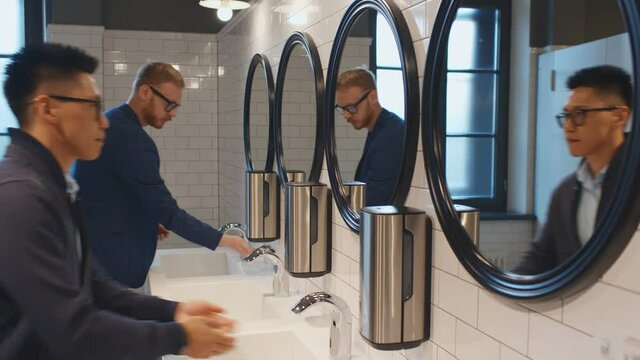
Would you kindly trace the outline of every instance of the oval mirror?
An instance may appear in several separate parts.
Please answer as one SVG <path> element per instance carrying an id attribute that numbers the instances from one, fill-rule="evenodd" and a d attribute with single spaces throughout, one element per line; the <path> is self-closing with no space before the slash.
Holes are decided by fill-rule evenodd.
<path id="1" fill-rule="evenodd" d="M 365 0 L 353 2 L 344 15 L 338 29 L 331 52 L 327 80 L 327 91 L 325 100 L 327 165 L 331 187 L 337 207 L 346 224 L 352 231 L 359 232 L 359 211 L 348 197 L 345 184 L 353 181 L 364 183 L 363 203 L 357 206 L 390 205 L 403 205 L 410 187 L 414 167 L 418 134 L 419 94 L 414 48 L 406 22 L 401 12 L 393 2 Z"/>
<path id="2" fill-rule="evenodd" d="M 424 159 L 433 201 L 443 230 L 457 256 L 472 276 L 491 290 L 510 297 L 525 299 L 545 297 L 560 291 L 575 291 L 596 280 L 621 252 L 638 226 L 637 175 L 640 146 L 638 139 L 638 121 L 632 109 L 639 96 L 631 84 L 638 74 L 638 16 L 635 1 L 600 0 L 487 2 L 450 0 L 442 2 L 431 38 L 425 70 L 423 106 L 423 137 Z"/>
<path id="3" fill-rule="evenodd" d="M 278 71 L 275 101 L 275 131 L 276 157 L 280 179 L 280 183 L 284 189 L 286 182 L 307 180 L 314 182 L 319 182 L 324 150 L 322 122 L 323 116 L 324 84 L 324 78 L 317 49 L 315 44 L 308 34 L 300 32 L 294 32 L 285 43 L 281 57 Z M 298 174 L 299 178 L 287 178 L 293 173 Z"/>
<path id="4" fill-rule="evenodd" d="M 263 54 L 255 54 L 250 63 L 246 81 L 244 103 L 244 140 L 246 169 L 250 171 L 257 170 L 272 171 L 274 159 L 273 128 L 271 118 L 273 111 L 275 92 L 272 71 L 268 59 Z"/>

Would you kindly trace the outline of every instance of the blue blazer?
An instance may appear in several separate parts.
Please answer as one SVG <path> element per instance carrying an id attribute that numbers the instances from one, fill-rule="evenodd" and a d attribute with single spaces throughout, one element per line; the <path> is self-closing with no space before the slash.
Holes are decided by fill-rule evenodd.
<path id="1" fill-rule="evenodd" d="M 403 156 L 405 124 L 403 120 L 395 114 L 383 108 L 374 127 L 367 136 L 363 152 L 356 171 L 355 180 L 366 183 L 365 200 L 365 206 L 387 205 L 391 204 L 391 197 L 400 174 Z"/>
<path id="2" fill-rule="evenodd" d="M 160 175 L 160 162 L 157 147 L 151 138 L 143 129 L 136 115 L 126 103 L 105 112 L 110 124 L 101 156 L 96 161 L 78 161 L 75 171 L 75 177 L 80 186 L 79 194 L 87 220 L 87 229 L 90 245 L 96 259 L 113 279 L 129 287 L 143 286 L 156 250 L 158 223 L 188 240 L 214 250 L 220 241 L 221 233 L 209 225 L 200 221 L 179 208 Z"/>

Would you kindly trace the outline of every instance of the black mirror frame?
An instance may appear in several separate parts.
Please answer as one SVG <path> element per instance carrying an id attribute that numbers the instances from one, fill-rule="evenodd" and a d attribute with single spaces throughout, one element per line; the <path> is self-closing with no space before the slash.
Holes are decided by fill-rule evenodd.
<path id="1" fill-rule="evenodd" d="M 498 268 L 485 259 L 474 245 L 458 220 L 447 186 L 443 169 L 442 145 L 438 129 L 441 120 L 438 96 L 442 78 L 443 60 L 447 50 L 449 31 L 455 18 L 460 0 L 443 0 L 441 4 L 435 21 L 426 59 L 422 103 L 422 133 L 424 162 L 433 203 L 444 233 L 459 260 L 474 279 L 488 289 L 503 296 L 521 300 L 541 300 L 551 297 L 571 295 L 594 283 L 618 258 L 636 231 L 640 220 L 640 178 L 639 174 L 640 156 L 640 113 L 633 111 L 632 143 L 629 147 L 621 180 L 613 198 L 611 207 L 590 240 L 571 260 L 545 273 L 527 276 L 511 273 Z M 629 33 L 633 60 L 634 104 L 640 104 L 640 89 L 638 84 L 640 73 L 640 19 L 636 0 L 617 0 Z"/>
<path id="2" fill-rule="evenodd" d="M 269 108 L 268 120 L 269 124 L 268 145 L 267 156 L 264 171 L 268 172 L 273 170 L 274 156 L 274 149 L 273 136 L 274 130 L 273 111 L 275 98 L 274 93 L 274 85 L 273 76 L 270 63 L 265 55 L 261 54 L 255 54 L 252 58 L 249 67 L 246 80 L 244 101 L 243 120 L 243 130 L 245 157 L 245 162 L 247 171 L 254 171 L 253 162 L 251 158 L 250 131 L 250 117 L 251 95 L 253 80 L 254 75 L 258 65 L 262 65 L 263 70 L 267 87 Z"/>
<path id="3" fill-rule="evenodd" d="M 275 145 L 277 167 L 281 185 L 284 190 L 287 186 L 287 181 L 285 160 L 285 156 L 282 144 L 282 121 L 283 95 L 286 73 L 290 57 L 296 46 L 302 46 L 306 53 L 315 79 L 316 109 L 316 131 L 314 152 L 311 169 L 308 175 L 308 181 L 318 182 L 321 174 L 324 151 L 324 133 L 323 129 L 325 88 L 324 83 L 324 76 L 318 51 L 314 41 L 307 33 L 295 31 L 286 41 L 283 48 L 278 69 L 275 96 L 274 137 L 273 141 Z"/>
<path id="4" fill-rule="evenodd" d="M 341 56 L 350 30 L 361 14 L 367 10 L 374 10 L 383 15 L 393 30 L 395 40 L 398 45 L 401 59 L 405 94 L 405 111 L 404 115 L 405 125 L 405 137 L 404 152 L 399 180 L 395 187 L 392 198 L 389 205 L 403 206 L 408 194 L 412 180 L 416 157 L 419 125 L 419 86 L 415 52 L 410 32 L 405 19 L 397 5 L 391 1 L 379 0 L 355 0 L 348 8 L 339 25 L 331 51 L 328 71 L 325 104 L 325 133 L 327 165 L 330 184 L 336 205 L 347 226 L 354 232 L 359 233 L 360 229 L 360 217 L 348 204 L 338 163 L 334 128 L 335 124 L 335 94 Z"/>

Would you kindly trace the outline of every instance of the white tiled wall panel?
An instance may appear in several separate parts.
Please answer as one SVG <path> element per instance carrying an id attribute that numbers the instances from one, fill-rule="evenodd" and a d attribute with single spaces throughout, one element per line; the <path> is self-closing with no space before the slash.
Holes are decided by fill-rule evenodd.
<path id="1" fill-rule="evenodd" d="M 428 343 L 416 349 L 385 354 L 368 347 L 369 353 L 374 359 L 426 359 L 430 360 L 469 359 L 521 360 L 526 359 L 601 359 L 600 345 L 609 339 L 617 354 L 622 354 L 622 340 L 627 336 L 636 334 L 637 315 L 640 311 L 640 286 L 637 257 L 640 251 L 640 234 L 636 236 L 623 255 L 592 291 L 582 292 L 568 300 L 554 299 L 536 303 L 521 303 L 496 296 L 479 287 L 457 260 L 441 230 L 431 202 L 419 143 L 415 175 L 406 205 L 424 208 L 434 223 L 434 235 L 432 287 L 432 338 Z M 350 1 L 344 0 L 283 1 L 279 0 L 257 1 L 246 15 L 219 34 L 219 65 L 225 68 L 225 75 L 220 78 L 219 101 L 221 172 L 221 209 L 223 221 L 244 221 L 243 208 L 234 205 L 244 197 L 241 134 L 242 98 L 246 71 L 251 57 L 256 52 L 266 53 L 276 68 L 284 42 L 292 30 L 308 31 L 317 44 L 325 74 L 333 38 L 343 14 Z M 334 207 L 334 272 L 320 280 L 307 280 L 309 290 L 320 288 L 338 293 L 353 304 L 358 303 L 354 285 L 359 275 L 358 237 L 348 231 Z M 440 4 L 439 0 L 424 1 L 396 0 L 410 28 L 418 61 L 418 74 L 423 75 L 425 57 L 436 14 Z M 284 15 L 276 11 L 280 5 L 295 3 L 294 9 Z M 291 25 L 287 19 L 305 17 L 308 21 L 303 25 Z M 344 259 L 349 259 L 352 263 L 348 268 Z M 528 228 L 510 230 L 528 232 Z"/>

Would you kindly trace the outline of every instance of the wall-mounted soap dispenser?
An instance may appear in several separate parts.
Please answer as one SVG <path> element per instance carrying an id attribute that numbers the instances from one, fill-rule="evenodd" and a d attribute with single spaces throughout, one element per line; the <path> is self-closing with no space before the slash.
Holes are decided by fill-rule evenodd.
<path id="1" fill-rule="evenodd" d="M 361 292 L 360 301 L 360 334 L 372 347 L 383 350 L 393 350 L 415 347 L 429 339 L 430 333 L 429 321 L 430 316 L 431 268 L 431 223 L 423 210 L 405 207 L 385 206 L 362 207 L 360 240 L 361 244 L 360 261 Z"/>
<path id="2" fill-rule="evenodd" d="M 266 242 L 275 240 L 280 237 L 280 188 L 278 175 L 274 172 L 253 170 L 246 172 L 246 206 L 247 240 L 254 242 Z"/>
<path id="3" fill-rule="evenodd" d="M 460 222 L 465 229 L 470 238 L 472 242 L 475 246 L 479 246 L 479 233 L 480 211 L 479 209 L 465 205 L 459 204 L 454 204 L 454 208 L 458 215 Z"/>
<path id="4" fill-rule="evenodd" d="M 286 192 L 285 239 L 285 268 L 293 277 L 317 277 L 329 273 L 331 269 L 331 250 L 332 246 L 331 215 L 332 210 L 331 195 L 330 191 L 325 184 L 314 182 L 301 182 L 299 183 L 289 183 Z"/>
<path id="5" fill-rule="evenodd" d="M 284 173 L 286 174 L 287 182 L 304 182 L 306 178 L 306 175 L 304 171 L 300 170 L 288 170 Z"/>
<path id="6" fill-rule="evenodd" d="M 343 183 L 345 194 L 351 208 L 358 214 L 365 203 L 365 195 L 366 185 L 364 182 L 354 181 L 348 181 Z"/>

